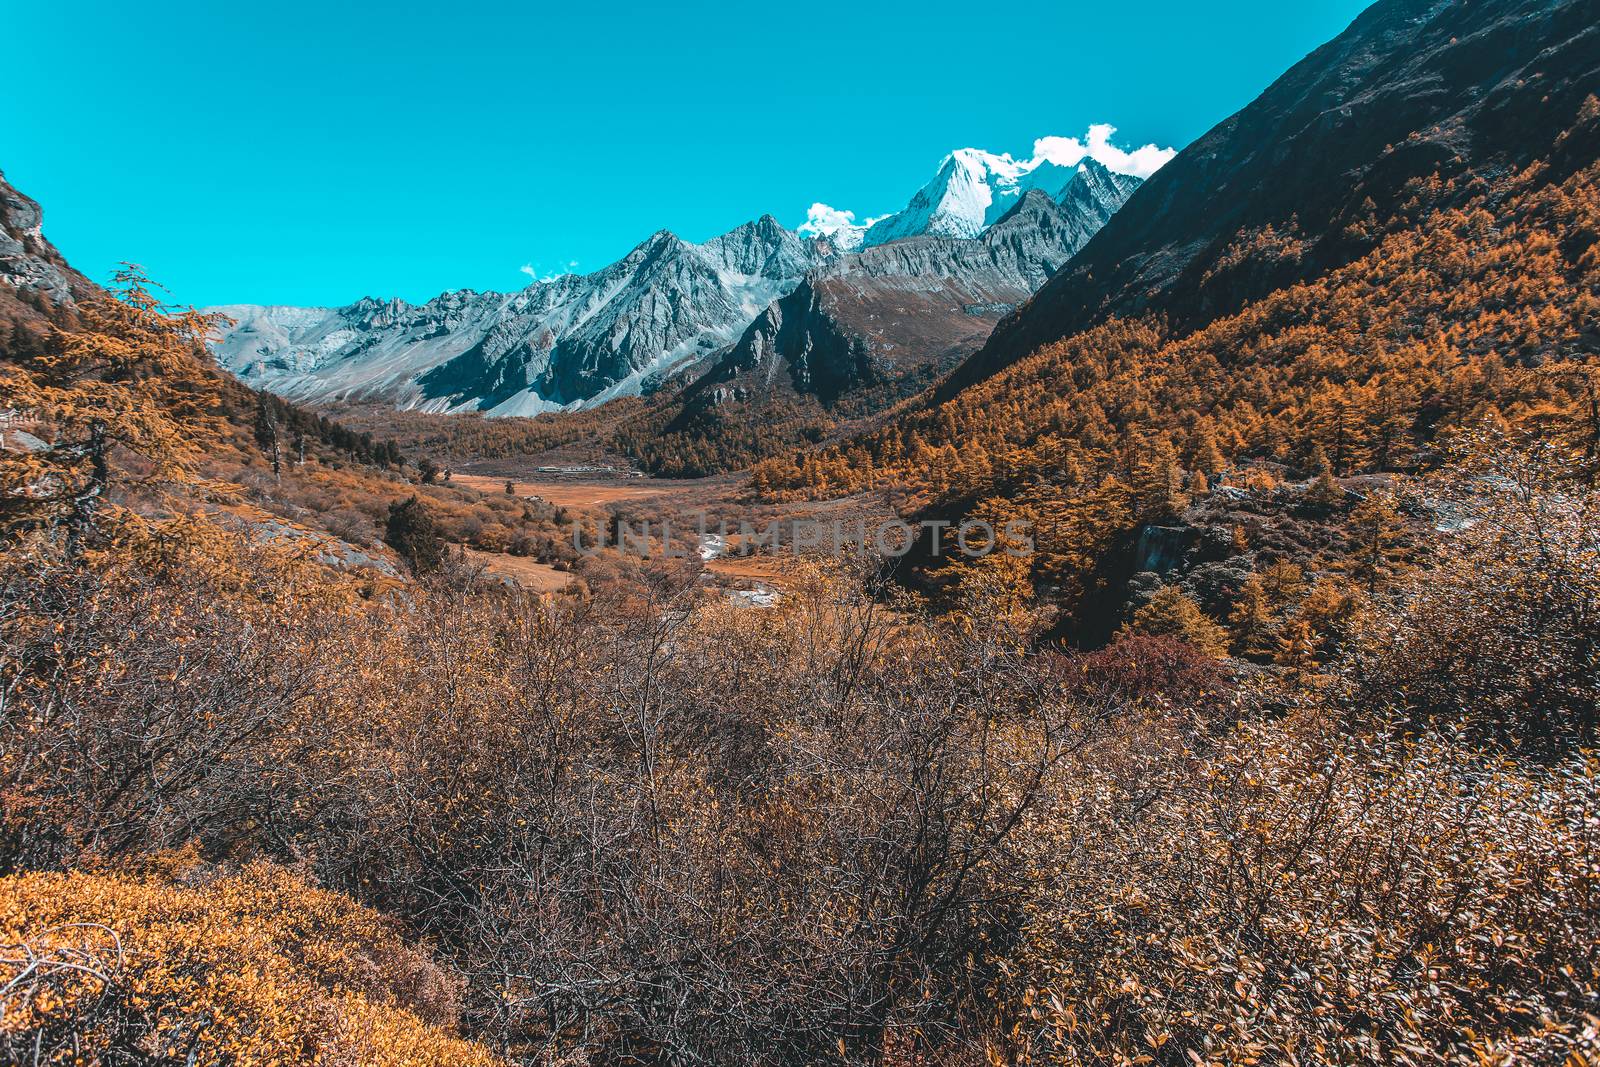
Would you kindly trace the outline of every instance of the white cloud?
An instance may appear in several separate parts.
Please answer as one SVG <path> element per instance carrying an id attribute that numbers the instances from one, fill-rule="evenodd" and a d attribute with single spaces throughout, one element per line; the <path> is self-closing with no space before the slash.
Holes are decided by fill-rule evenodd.
<path id="1" fill-rule="evenodd" d="M 886 214 L 867 218 L 864 222 L 857 223 L 855 213 L 847 210 L 841 210 L 819 202 L 813 204 L 808 211 L 806 221 L 796 227 L 796 232 L 803 237 L 813 238 L 828 237 L 841 250 L 855 249 L 860 246 L 867 231 L 877 223 L 892 216 Z"/>
<path id="2" fill-rule="evenodd" d="M 826 204 L 818 202 L 811 205 L 807 213 L 806 221 L 796 228 L 798 233 L 808 236 L 828 236 L 840 230 L 855 226 L 855 212 L 836 209 Z"/>
<path id="3" fill-rule="evenodd" d="M 1089 125 L 1085 138 L 1046 136 L 1034 141 L 1032 159 L 1016 160 L 1008 154 L 999 155 L 974 149 L 966 149 L 1002 182 L 1013 182 L 1046 162 L 1069 168 L 1076 167 L 1084 158 L 1091 158 L 1115 172 L 1148 178 L 1177 154 L 1175 149 L 1150 143 L 1130 150 L 1112 143 L 1117 128 L 1107 122 Z M 891 217 L 892 213 L 869 217 L 858 223 L 856 213 L 819 202 L 811 204 L 805 221 L 795 228 L 800 235 L 809 237 L 836 236 L 840 240 L 863 234 L 876 223 Z"/>
<path id="4" fill-rule="evenodd" d="M 534 263 L 526 263 L 518 268 L 520 272 L 525 274 L 534 282 L 545 283 L 553 281 L 575 271 L 579 264 L 578 260 L 569 260 L 562 269 L 543 271 Z"/>
<path id="5" fill-rule="evenodd" d="M 1045 161 L 1068 167 L 1076 166 L 1085 157 L 1091 158 L 1114 171 L 1148 178 L 1177 153 L 1173 148 L 1161 148 L 1151 143 L 1130 151 L 1118 147 L 1110 142 L 1116 128 L 1109 124 L 1100 123 L 1089 126 L 1086 141 L 1073 137 L 1049 136 L 1035 140 L 1030 168 Z"/>

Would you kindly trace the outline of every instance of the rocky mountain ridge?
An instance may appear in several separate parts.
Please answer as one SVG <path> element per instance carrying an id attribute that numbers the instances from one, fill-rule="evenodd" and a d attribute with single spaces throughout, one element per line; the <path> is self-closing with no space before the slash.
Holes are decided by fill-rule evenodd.
<path id="1" fill-rule="evenodd" d="M 796 391 L 816 394 L 825 404 L 853 386 L 881 381 L 926 365 L 942 370 L 983 341 L 998 319 L 1029 298 L 1118 209 L 1140 180 L 1118 175 L 1122 182 L 1105 181 L 1105 168 L 1086 162 L 1078 173 L 1101 185 L 1085 192 L 1075 180 L 1062 193 L 1078 198 L 1075 211 L 1038 188 L 1027 190 L 1001 218 L 974 239 L 919 235 L 837 256 L 811 271 L 796 289 L 764 310 L 690 393 L 710 400 L 751 399 L 783 380 Z"/>
<path id="2" fill-rule="evenodd" d="M 1423 211 L 1441 197 L 1465 195 L 1472 183 L 1523 168 L 1539 159 L 1530 146 L 1558 146 L 1546 163 L 1559 178 L 1588 158 L 1579 144 L 1561 135 L 1600 84 L 1600 3 L 1595 0 L 1511 0 L 1465 3 L 1460 0 L 1381 0 L 1362 13 L 1345 32 L 1302 59 L 1245 108 L 1222 122 L 1166 164 L 1027 307 L 1000 324 L 985 346 L 943 384 L 938 395 L 943 400 L 1043 346 L 1114 316 L 1156 313 L 1182 332 L 1286 285 L 1314 277 L 1363 256 L 1382 235 L 1375 222 L 1409 203 Z"/>
<path id="3" fill-rule="evenodd" d="M 844 316 L 846 332 L 881 353 L 916 342 L 917 360 L 949 360 L 975 348 L 999 316 L 1029 295 L 1100 227 L 1141 181 L 1086 158 L 1075 168 L 1046 165 L 1012 172 L 993 203 L 1005 211 L 967 218 L 950 233 L 951 211 L 893 223 L 905 235 L 852 253 L 848 240 L 824 233 L 803 237 L 768 215 L 699 245 L 660 230 L 612 265 L 589 275 L 566 274 L 511 293 L 455 291 L 419 305 L 367 298 L 342 308 L 232 306 L 213 308 L 232 319 L 213 347 L 220 364 L 246 382 L 304 404 L 362 400 L 433 412 L 476 411 L 491 415 L 527 415 L 596 405 L 610 398 L 652 391 L 674 377 L 723 366 L 728 350 L 746 362 L 758 341 L 745 338 L 753 323 L 795 317 L 778 303 L 805 299 L 820 289 L 851 293 L 861 312 Z M 925 321 L 913 321 L 930 308 L 940 313 Z"/>
<path id="4" fill-rule="evenodd" d="M 870 226 L 861 237 L 864 248 L 922 235 L 975 239 L 1012 210 L 1029 192 L 1039 192 L 1057 203 L 1086 207 L 1098 215 L 1101 200 L 1124 201 L 1143 180 L 1131 175 L 1116 174 L 1090 157 L 1071 167 L 1047 160 L 1021 162 L 973 149 L 962 149 L 946 157 L 934 179 L 916 193 L 905 209 Z"/>
<path id="5" fill-rule="evenodd" d="M 297 401 L 374 400 L 430 411 L 470 409 L 496 414 L 529 414 L 639 389 L 652 374 L 666 373 L 731 341 L 763 306 L 796 285 L 815 257 L 797 237 L 769 215 L 698 246 L 665 231 L 657 232 L 616 263 L 590 275 L 567 274 L 509 293 L 448 292 L 423 305 L 366 299 L 341 309 L 226 307 L 215 309 L 236 320 L 215 345 L 219 363 L 245 380 Z"/>

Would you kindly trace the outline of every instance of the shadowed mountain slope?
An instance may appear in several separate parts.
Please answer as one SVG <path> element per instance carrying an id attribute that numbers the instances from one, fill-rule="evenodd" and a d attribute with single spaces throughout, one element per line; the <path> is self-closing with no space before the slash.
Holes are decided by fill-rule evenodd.
<path id="1" fill-rule="evenodd" d="M 1050 342 L 1114 316 L 1158 312 L 1181 333 L 1287 284 L 1318 275 L 1367 253 L 1376 241 L 1375 220 L 1388 215 L 1410 195 L 1409 184 L 1421 177 L 1492 179 L 1545 158 L 1559 180 L 1593 155 L 1575 142 L 1550 153 L 1587 95 L 1600 88 L 1600 4 L 1593 0 L 1380 0 L 1335 39 L 1296 64 L 1256 100 L 1184 150 L 1149 180 L 1079 254 L 1026 305 L 1001 323 L 986 345 L 940 387 L 941 400 Z"/>

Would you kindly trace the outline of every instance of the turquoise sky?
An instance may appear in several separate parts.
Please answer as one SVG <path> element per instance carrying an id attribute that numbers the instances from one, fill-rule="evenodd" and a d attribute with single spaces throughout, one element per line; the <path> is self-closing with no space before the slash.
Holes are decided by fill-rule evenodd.
<path id="1" fill-rule="evenodd" d="M 1038 136 L 1083 136 L 1090 123 L 1114 123 L 1120 145 L 1183 145 L 1244 104 L 1305 53 L 1340 31 L 1366 5 L 1352 0 L 1101 3 L 810 2 L 801 4 L 617 3 L 227 3 L 134 5 L 86 0 L 10 5 L 5 15 L 9 98 L 0 127 L 0 170 L 45 207 L 45 231 L 80 269 L 101 280 L 121 258 L 141 262 L 183 302 L 340 304 L 368 295 L 423 300 L 447 288 L 518 289 L 534 273 L 599 269 L 660 227 L 698 241 L 768 211 L 794 227 L 814 200 L 867 215 L 899 209 L 947 150 L 967 145 L 1026 156 Z"/>

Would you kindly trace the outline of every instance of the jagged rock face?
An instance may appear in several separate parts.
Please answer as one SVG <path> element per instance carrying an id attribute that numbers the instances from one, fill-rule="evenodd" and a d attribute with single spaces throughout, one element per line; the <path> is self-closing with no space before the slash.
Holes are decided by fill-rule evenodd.
<path id="1" fill-rule="evenodd" d="M 928 236 L 905 239 L 834 257 L 812 271 L 801 286 L 761 314 L 688 396 L 691 404 L 753 399 L 779 385 L 816 395 L 827 405 L 852 386 L 874 383 L 932 363 L 944 370 L 981 343 L 998 319 L 1026 300 L 1092 236 L 1140 184 L 1140 178 L 1112 174 L 1097 163 L 1085 162 L 1059 192 L 1060 203 L 1040 188 L 1029 189 L 976 240 Z"/>
<path id="2" fill-rule="evenodd" d="M 790 383 L 796 391 L 815 394 L 831 401 L 853 382 L 874 381 L 882 369 L 874 365 L 871 351 L 863 338 L 843 324 L 839 308 L 839 294 L 827 278 L 808 278 L 792 293 L 770 306 L 748 329 L 738 344 L 710 374 L 710 381 L 730 380 L 738 371 L 755 371 L 765 376 L 764 386 L 771 386 L 775 375 L 786 367 Z M 711 394 L 718 399 L 739 397 L 737 391 Z"/>
<path id="3" fill-rule="evenodd" d="M 1086 159 L 1073 168 L 1048 161 L 1022 161 L 970 148 L 956 151 L 943 160 L 934 178 L 914 195 L 906 208 L 873 224 L 858 236 L 861 246 L 874 246 L 918 236 L 976 238 L 1012 210 L 1030 192 L 1039 192 L 1067 207 L 1101 213 L 1106 202 L 1120 204 L 1141 180 L 1127 175 L 1114 175 L 1097 161 Z M 1105 223 L 1102 216 L 1093 228 Z"/>
<path id="4" fill-rule="evenodd" d="M 493 415 L 529 415 L 649 390 L 735 346 L 734 366 L 754 366 L 756 346 L 790 362 L 795 388 L 826 393 L 918 361 L 948 365 L 980 343 L 998 317 L 1029 296 L 1113 214 L 1140 181 L 1086 161 L 1075 168 L 1020 165 L 966 150 L 950 158 L 1001 160 L 1010 172 L 983 171 L 980 192 L 937 177 L 943 207 L 919 222 L 902 212 L 903 239 L 884 241 L 892 226 L 860 252 L 845 253 L 831 240 L 806 241 L 768 215 L 697 246 L 661 230 L 616 263 L 588 276 L 567 275 L 511 293 L 448 292 L 420 306 L 368 298 L 342 308 L 234 306 L 214 309 L 233 319 L 213 347 L 220 364 L 248 383 L 304 403 L 361 399 L 432 411 L 480 411 Z M 742 338 L 754 321 L 762 342 Z"/>
<path id="5" fill-rule="evenodd" d="M 364 300 L 337 310 L 242 306 L 216 309 L 237 320 L 214 346 L 220 363 L 246 381 L 297 400 L 371 399 L 427 410 L 482 410 L 494 414 L 526 414 L 638 390 L 654 375 L 669 373 L 729 343 L 766 304 L 792 289 L 815 260 L 803 242 L 769 216 L 696 246 L 662 230 L 613 265 L 588 276 L 567 275 L 509 294 L 454 291 L 415 308 L 401 301 Z"/>
<path id="6" fill-rule="evenodd" d="M 16 290 L 40 292 L 57 304 L 71 304 L 92 292 L 96 287 L 71 267 L 42 233 L 42 213 L 38 204 L 12 187 L 0 172 L 0 282 Z"/>
<path id="7" fill-rule="evenodd" d="M 812 265 L 813 257 L 802 241 L 768 214 L 759 219 L 705 243 L 702 248 L 706 258 L 723 269 L 744 276 L 775 278 L 799 277 Z"/>
<path id="8" fill-rule="evenodd" d="M 1273 290 L 1350 262 L 1371 247 L 1360 225 L 1370 212 L 1382 217 L 1412 196 L 1407 183 L 1437 174 L 1459 186 L 1527 165 L 1558 144 L 1550 165 L 1567 173 L 1594 157 L 1594 146 L 1557 141 L 1576 121 L 1586 97 L 1600 89 L 1600 4 L 1586 0 L 1379 0 L 1338 37 L 1299 62 L 1254 101 L 1178 154 L 1146 183 L 1076 258 L 1041 290 L 1026 310 L 1001 323 L 988 343 L 942 385 L 941 399 L 1057 339 L 1113 316 L 1159 311 L 1178 330 L 1229 312 Z M 1262 233 L 1268 225 L 1278 234 L 1312 235 L 1271 270 L 1241 274 L 1215 268 L 1234 241 Z"/>
<path id="9" fill-rule="evenodd" d="M 1069 217 L 1077 221 L 1081 228 L 1080 247 L 1109 222 L 1112 217 L 1144 182 L 1141 178 L 1114 172 L 1094 160 L 1085 160 L 1079 167 L 1075 178 L 1062 191 L 1057 199 Z"/>

